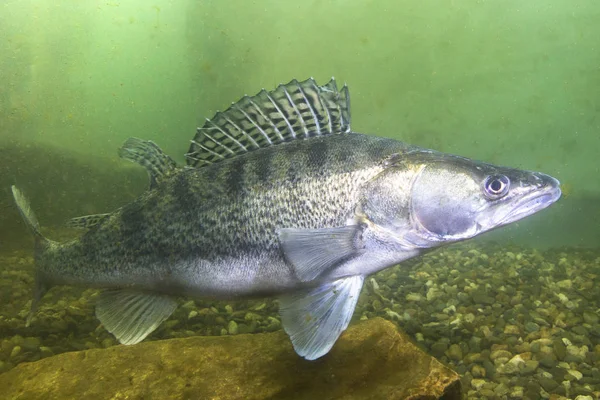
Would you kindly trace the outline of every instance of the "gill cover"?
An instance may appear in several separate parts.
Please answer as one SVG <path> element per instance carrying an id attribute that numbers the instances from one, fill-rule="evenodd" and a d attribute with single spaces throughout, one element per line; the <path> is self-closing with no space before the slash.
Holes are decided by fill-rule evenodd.
<path id="1" fill-rule="evenodd" d="M 467 168 L 451 163 L 432 163 L 424 166 L 413 182 L 411 194 L 411 217 L 419 231 L 431 240 L 456 240 L 473 236 L 478 233 L 477 224 L 477 217 L 484 204 L 481 193 L 481 184 Z"/>

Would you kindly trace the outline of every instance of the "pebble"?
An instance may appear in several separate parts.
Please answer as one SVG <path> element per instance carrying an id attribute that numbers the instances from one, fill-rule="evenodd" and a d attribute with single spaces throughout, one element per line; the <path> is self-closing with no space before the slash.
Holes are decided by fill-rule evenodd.
<path id="1" fill-rule="evenodd" d="M 21 347 L 26 351 L 37 351 L 41 344 L 41 340 L 35 337 L 27 337 L 23 339 L 21 343 Z"/>
<path id="2" fill-rule="evenodd" d="M 410 293 L 406 295 L 405 298 L 408 302 L 420 302 L 423 300 L 423 296 L 417 293 Z"/>
<path id="3" fill-rule="evenodd" d="M 600 254 L 571 251 L 518 250 L 511 248 L 474 248 L 461 245 L 428 254 L 414 264 L 415 268 L 397 267 L 382 271 L 368 281 L 366 301 L 359 300 L 355 317 L 366 319 L 381 317 L 394 321 L 431 354 L 442 359 L 461 374 L 470 392 L 468 399 L 564 399 L 595 400 L 600 392 L 600 297 L 594 284 L 600 277 Z M 92 301 L 98 292 L 92 290 L 82 295 L 68 288 L 58 288 L 54 298 L 62 300 L 62 306 L 55 300 L 45 301 L 30 328 L 24 329 L 25 307 L 6 312 L 13 304 L 6 305 L 0 311 L 0 326 L 8 335 L 0 340 L 0 373 L 23 361 L 31 361 L 69 350 L 112 346 L 116 343 L 94 317 Z M 266 300 L 223 303 L 218 301 L 185 301 L 174 313 L 169 330 L 166 323 L 153 334 L 154 339 L 204 334 L 223 335 L 281 330 L 276 301 Z M 22 280 L 11 277 L 10 283 L 17 286 L 13 294 L 22 292 L 23 304 L 29 301 L 30 289 L 20 283 L 32 280 L 29 271 Z"/>
<path id="4" fill-rule="evenodd" d="M 589 310 L 584 310 L 583 313 L 583 318 L 585 322 L 591 325 L 596 324 L 600 321 L 600 317 L 598 316 L 597 312 L 587 311 Z"/>
<path id="5" fill-rule="evenodd" d="M 527 360 L 519 371 L 522 376 L 526 376 L 531 375 L 536 371 L 539 366 L 539 361 L 535 360 Z"/>
<path id="6" fill-rule="evenodd" d="M 477 391 L 481 390 L 483 387 L 487 382 L 486 380 L 482 379 L 472 379 L 471 382 L 471 387 Z"/>
<path id="7" fill-rule="evenodd" d="M 238 333 L 238 324 L 233 320 L 228 323 L 228 326 L 227 331 L 230 335 L 234 335 Z"/>
<path id="8" fill-rule="evenodd" d="M 471 375 L 475 378 L 485 378 L 486 374 L 486 371 L 484 367 L 478 364 L 475 364 L 471 369 Z"/>
<path id="9" fill-rule="evenodd" d="M 504 328 L 504 334 L 511 335 L 520 335 L 521 333 L 519 327 L 515 325 L 511 325 L 507 324 Z"/>
<path id="10" fill-rule="evenodd" d="M 10 354 L 10 358 L 12 359 L 16 357 L 20 354 L 22 349 L 21 346 L 16 345 L 12 350 Z"/>
<path id="11" fill-rule="evenodd" d="M 447 349 L 446 354 L 451 360 L 458 361 L 462 361 L 463 357 L 463 353 L 461 347 L 457 344 L 453 344 Z"/>

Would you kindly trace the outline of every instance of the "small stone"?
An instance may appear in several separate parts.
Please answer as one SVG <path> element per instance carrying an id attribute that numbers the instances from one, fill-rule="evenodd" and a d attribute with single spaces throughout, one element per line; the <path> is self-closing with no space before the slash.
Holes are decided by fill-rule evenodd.
<path id="1" fill-rule="evenodd" d="M 40 349 L 41 356 L 42 358 L 52 356 L 54 355 L 54 353 L 51 348 L 45 346 L 41 346 Z"/>
<path id="2" fill-rule="evenodd" d="M 530 333 L 539 331 L 540 327 L 537 323 L 533 322 L 530 321 L 525 324 L 525 330 Z"/>
<path id="3" fill-rule="evenodd" d="M 594 400 L 592 396 L 588 395 L 577 395 L 579 396 L 575 397 L 575 400 Z"/>
<path id="4" fill-rule="evenodd" d="M 452 344 L 448 349 L 446 353 L 446 354 L 451 360 L 458 361 L 462 361 L 463 355 L 463 353 L 461 347 L 457 344 Z"/>
<path id="5" fill-rule="evenodd" d="M 482 353 L 468 353 L 464 358 L 463 362 L 466 364 L 479 363 L 483 362 L 483 358 L 481 354 Z"/>
<path id="6" fill-rule="evenodd" d="M 484 367 L 478 364 L 475 364 L 471 369 L 471 373 L 474 378 L 485 378 L 486 375 L 486 371 Z"/>
<path id="7" fill-rule="evenodd" d="M 10 358 L 14 358 L 20 354 L 22 349 L 21 346 L 16 345 L 12 350 L 10 354 Z"/>
<path id="8" fill-rule="evenodd" d="M 190 300 L 181 305 L 182 308 L 188 310 L 197 308 L 196 307 L 195 302 L 192 300 Z"/>
<path id="9" fill-rule="evenodd" d="M 430 287 L 426 295 L 427 301 L 430 302 L 440 297 L 443 293 L 436 287 Z"/>
<path id="10" fill-rule="evenodd" d="M 423 296 L 417 293 L 410 293 L 405 296 L 406 300 L 410 302 L 420 302 L 423 300 Z"/>
<path id="11" fill-rule="evenodd" d="M 259 321 L 263 318 L 261 316 L 255 313 L 253 313 L 249 312 L 245 314 L 244 319 L 247 321 Z"/>
<path id="12" fill-rule="evenodd" d="M 539 362 L 542 367 L 550 368 L 555 367 L 558 360 L 556 360 L 556 356 L 553 354 L 545 354 L 539 358 L 538 359 Z"/>
<path id="13" fill-rule="evenodd" d="M 559 385 L 556 381 L 550 378 L 543 376 L 541 377 L 540 377 L 538 381 L 539 383 L 545 391 L 550 393 L 556 389 Z"/>
<path id="14" fill-rule="evenodd" d="M 376 311 L 380 310 L 382 307 L 383 306 L 380 300 L 376 299 L 374 301 L 373 299 L 372 306 L 375 311 Z"/>
<path id="15" fill-rule="evenodd" d="M 521 334 L 520 330 L 518 326 L 514 325 L 507 324 L 504 328 L 504 334 L 509 335 L 519 335 Z"/>
<path id="16" fill-rule="evenodd" d="M 556 338 L 553 342 L 554 355 L 555 354 L 558 360 L 564 360 L 564 357 L 565 359 L 567 353 L 567 349 L 562 340 Z"/>
<path id="17" fill-rule="evenodd" d="M 447 343 L 443 341 L 439 341 L 434 343 L 431 347 L 431 351 L 434 356 L 439 357 L 445 354 L 445 353 L 448 349 L 448 343 Z"/>
<path id="18" fill-rule="evenodd" d="M 501 366 L 498 370 L 498 372 L 510 375 L 513 375 L 519 372 L 520 368 L 522 368 L 521 365 L 525 364 L 525 362 L 520 355 L 515 355 L 517 356 L 512 357 L 507 363 Z"/>
<path id="19" fill-rule="evenodd" d="M 513 356 L 512 355 L 509 351 L 505 350 L 494 350 L 490 355 L 490 359 L 493 361 L 497 359 L 504 358 L 509 359 Z"/>
<path id="20" fill-rule="evenodd" d="M 520 386 L 513 386 L 509 394 L 509 398 L 517 400 L 518 399 L 522 399 L 524 396 L 524 387 Z"/>
<path id="21" fill-rule="evenodd" d="M 528 360 L 521 366 L 520 370 L 520 374 L 524 376 L 533 374 L 537 369 L 539 365 L 539 361 L 535 360 Z"/>
<path id="22" fill-rule="evenodd" d="M 576 380 L 578 381 L 583 378 L 583 374 L 577 370 L 569 369 L 568 371 L 567 369 L 567 374 L 566 379 L 569 380 Z M 569 374 L 571 378 L 572 376 L 572 379 L 569 379 Z"/>
<path id="23" fill-rule="evenodd" d="M 479 391 L 481 390 L 486 383 L 486 380 L 482 379 L 472 379 L 471 381 L 471 385 L 474 390 Z"/>
<path id="24" fill-rule="evenodd" d="M 586 310 L 584 311 L 583 312 L 583 318 L 585 322 L 591 325 L 596 324 L 600 321 L 600 317 L 594 312 Z"/>
<path id="25" fill-rule="evenodd" d="M 188 320 L 190 320 L 196 317 L 197 315 L 198 317 L 198 312 L 195 310 L 193 310 L 189 312 L 188 316 Z"/>
<path id="26" fill-rule="evenodd" d="M 25 351 L 37 351 L 41 344 L 41 340 L 35 337 L 27 337 L 23 339 L 21 346 Z"/>
<path id="27" fill-rule="evenodd" d="M 494 390 L 494 394 L 499 397 L 500 397 L 504 396 L 510 392 L 510 390 L 508 386 L 503 383 L 499 383 Z"/>
<path id="28" fill-rule="evenodd" d="M 230 335 L 234 335 L 238 333 L 238 324 L 234 321 L 233 320 L 228 323 L 228 328 L 227 330 Z"/>
<path id="29" fill-rule="evenodd" d="M 566 347 L 566 356 L 564 357 L 564 361 L 569 362 L 575 362 L 577 363 L 582 362 L 586 359 L 585 358 L 587 352 L 587 346 L 581 346 L 581 348 L 578 347 L 574 345 L 571 345 Z"/>
<path id="30" fill-rule="evenodd" d="M 228 305 L 225 306 L 225 310 L 227 314 L 232 314 L 233 312 L 233 310 L 232 306 L 228 304 Z"/>
<path id="31" fill-rule="evenodd" d="M 557 286 L 562 289 L 568 290 L 572 289 L 572 281 L 569 279 L 565 280 L 564 280 L 557 282 Z"/>

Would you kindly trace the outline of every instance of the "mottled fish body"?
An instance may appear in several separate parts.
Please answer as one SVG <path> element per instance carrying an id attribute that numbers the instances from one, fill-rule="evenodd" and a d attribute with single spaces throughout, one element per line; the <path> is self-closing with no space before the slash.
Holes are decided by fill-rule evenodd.
<path id="1" fill-rule="evenodd" d="M 139 343 L 173 312 L 176 306 L 175 296 L 230 298 L 265 296 L 278 296 L 283 325 L 299 355 L 312 360 L 327 353 L 350 321 L 365 277 L 443 244 L 460 241 L 517 220 L 545 208 L 560 197 L 558 181 L 544 174 L 495 166 L 386 139 L 351 132 L 348 87 L 339 92 L 333 80 L 321 87 L 311 79 L 301 82 L 295 81 L 241 100 L 200 128 L 189 150 L 186 167 L 179 167 L 152 142 L 131 138 L 120 149 L 120 155 L 147 168 L 151 188 L 134 201 L 111 213 L 75 218 L 69 225 L 88 229 L 79 239 L 61 244 L 45 239 L 24 196 L 13 186 L 13 193 L 20 211 L 36 238 L 36 287 L 31 317 L 42 295 L 53 285 L 77 285 L 104 289 L 97 300 L 96 314 L 102 323 L 123 344 Z"/>

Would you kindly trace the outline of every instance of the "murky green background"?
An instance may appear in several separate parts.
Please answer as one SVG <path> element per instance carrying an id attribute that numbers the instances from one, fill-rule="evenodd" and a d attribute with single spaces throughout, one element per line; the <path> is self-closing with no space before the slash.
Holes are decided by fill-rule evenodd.
<path id="1" fill-rule="evenodd" d="M 353 127 L 356 131 L 397 138 L 415 144 L 501 164 L 542 171 L 558 177 L 564 185 L 565 198 L 553 208 L 503 232 L 507 237 L 541 246 L 570 244 L 596 246 L 600 229 L 598 152 L 600 147 L 600 5 L 596 0 L 512 1 L 401 1 L 182 1 L 5 1 L 0 4 L 0 146 L 40 146 L 68 157 L 83 157 L 82 162 L 124 166 L 116 157 L 116 149 L 129 135 L 152 139 L 180 161 L 201 121 L 241 97 L 295 78 L 314 77 L 322 83 L 332 75 L 351 86 Z M 13 165 L 5 159 L 1 170 L 3 187 L 16 181 L 30 193 L 45 184 L 42 196 L 57 186 L 38 172 L 27 174 L 27 167 Z M 41 205 L 40 220 L 55 206 L 64 219 L 78 212 L 106 212 L 103 204 L 81 210 L 75 198 L 72 207 L 44 202 L 35 192 L 33 203 Z M 63 184 L 103 192 L 90 181 L 72 183 L 78 176 L 69 166 L 71 177 Z M 12 224 L 15 210 L 8 211 L 1 223 Z M 9 208 L 8 190 L 2 190 L 2 206 Z M 102 204 L 99 192 L 93 199 Z"/>

